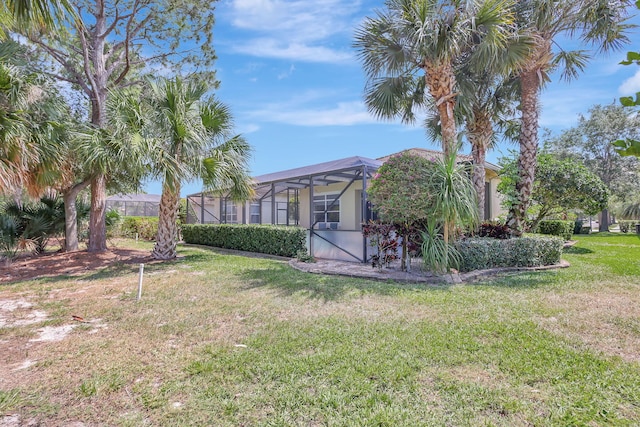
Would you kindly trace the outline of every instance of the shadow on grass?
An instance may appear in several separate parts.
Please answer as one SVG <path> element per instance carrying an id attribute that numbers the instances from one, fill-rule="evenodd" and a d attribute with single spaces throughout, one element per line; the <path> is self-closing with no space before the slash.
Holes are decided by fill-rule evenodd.
<path id="1" fill-rule="evenodd" d="M 571 254 L 590 254 L 595 252 L 593 250 L 581 247 L 572 246 L 572 247 L 565 248 L 562 253 Z"/>
<path id="2" fill-rule="evenodd" d="M 473 285 L 475 286 L 499 287 L 506 288 L 522 288 L 535 289 L 555 284 L 557 280 L 557 276 L 558 270 L 554 270 L 550 271 L 515 272 L 502 274 L 491 277 L 487 277 L 486 280 L 479 281 Z"/>
<path id="3" fill-rule="evenodd" d="M 408 291 L 441 291 L 449 289 L 449 285 L 441 285 L 402 283 L 391 281 L 379 281 L 363 278 L 355 278 L 343 276 L 316 274 L 299 271 L 285 264 L 280 264 L 268 269 L 245 269 L 239 275 L 246 283 L 244 289 L 268 288 L 277 290 L 281 296 L 303 295 L 312 299 L 319 299 L 325 301 L 336 301 L 352 295 L 370 294 L 391 296 Z"/>

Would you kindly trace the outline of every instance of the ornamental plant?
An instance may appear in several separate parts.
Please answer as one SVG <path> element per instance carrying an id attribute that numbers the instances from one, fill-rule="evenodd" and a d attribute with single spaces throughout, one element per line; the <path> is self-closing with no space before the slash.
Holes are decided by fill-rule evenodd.
<path id="1" fill-rule="evenodd" d="M 368 198 L 372 202 L 382 221 L 389 224 L 396 224 L 395 231 L 402 239 L 401 269 L 405 271 L 411 265 L 407 261 L 409 257 L 410 230 L 413 223 L 426 221 L 432 211 L 432 202 L 429 184 L 435 166 L 434 162 L 419 156 L 406 153 L 402 153 L 387 160 L 378 170 L 367 190 Z"/>
<path id="2" fill-rule="evenodd" d="M 397 259 L 397 255 L 398 241 L 395 227 L 390 224 L 386 224 L 379 221 L 370 221 L 363 226 L 363 233 L 364 237 L 369 238 L 371 246 L 375 247 L 377 253 L 372 256 L 372 266 L 381 269 L 389 266 L 391 262 Z"/>

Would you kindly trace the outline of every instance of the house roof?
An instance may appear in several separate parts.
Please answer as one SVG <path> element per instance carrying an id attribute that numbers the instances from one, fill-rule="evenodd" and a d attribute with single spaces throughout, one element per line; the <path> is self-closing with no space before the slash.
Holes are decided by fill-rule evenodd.
<path id="1" fill-rule="evenodd" d="M 438 151 L 420 148 L 410 148 L 402 151 L 378 158 L 378 159 L 384 163 L 390 158 L 398 155 L 407 153 L 408 154 L 415 155 L 433 160 L 442 158 L 444 153 L 440 151 Z M 473 157 L 470 155 L 459 154 L 456 156 L 459 163 L 466 162 L 470 163 L 473 162 Z M 501 169 L 497 165 L 485 161 L 485 169 L 488 169 L 497 173 Z"/>
<path id="2" fill-rule="evenodd" d="M 131 202 L 143 202 L 160 203 L 161 195 L 149 194 L 118 194 L 107 197 L 106 201 Z"/>
<path id="3" fill-rule="evenodd" d="M 328 185 L 340 182 L 348 182 L 357 178 L 361 178 L 365 169 L 369 179 L 382 164 L 391 157 L 405 153 L 417 155 L 427 158 L 441 158 L 443 153 L 438 151 L 416 148 L 412 148 L 376 159 L 358 156 L 350 157 L 287 170 L 257 176 L 252 178 L 258 199 L 271 192 L 271 186 L 275 187 L 276 192 L 284 191 L 288 188 L 305 188 L 309 186 L 312 177 L 315 186 L 322 185 Z M 495 176 L 499 170 L 499 167 L 489 162 L 485 162 L 485 169 Z M 458 155 L 458 162 L 472 162 L 472 156 L 465 155 Z"/>
<path id="4" fill-rule="evenodd" d="M 260 185 L 260 184 L 283 181 L 302 179 L 306 179 L 312 176 L 323 175 L 327 177 L 336 176 L 341 172 L 350 171 L 367 167 L 376 170 L 384 163 L 380 160 L 376 160 L 358 156 L 346 158 L 287 170 L 258 176 L 253 178 L 254 183 Z"/>

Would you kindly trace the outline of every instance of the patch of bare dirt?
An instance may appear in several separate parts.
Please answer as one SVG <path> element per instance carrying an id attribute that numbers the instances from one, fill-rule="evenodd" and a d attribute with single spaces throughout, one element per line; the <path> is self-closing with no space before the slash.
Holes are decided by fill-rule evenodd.
<path id="1" fill-rule="evenodd" d="M 51 277 L 63 275 L 76 276 L 105 268 L 117 263 L 133 264 L 138 263 L 146 263 L 153 261 L 149 251 L 143 250 L 113 248 L 101 253 L 90 253 L 86 251 L 81 251 L 65 253 L 46 253 L 32 256 L 20 257 L 8 266 L 0 266 L 0 284 L 35 279 L 45 277 Z"/>

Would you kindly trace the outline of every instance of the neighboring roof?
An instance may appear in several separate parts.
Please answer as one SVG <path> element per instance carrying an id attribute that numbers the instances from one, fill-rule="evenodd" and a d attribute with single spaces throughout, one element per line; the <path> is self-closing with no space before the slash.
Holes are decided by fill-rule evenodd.
<path id="1" fill-rule="evenodd" d="M 255 184 L 260 184 L 308 178 L 309 176 L 324 175 L 330 176 L 333 173 L 361 168 L 365 166 L 376 170 L 384 163 L 380 161 L 358 156 L 346 158 L 297 168 L 258 176 L 253 178 Z"/>
<path id="2" fill-rule="evenodd" d="M 107 197 L 107 201 L 132 202 L 143 202 L 160 203 L 161 197 L 160 195 L 150 194 L 118 194 Z"/>
<path id="3" fill-rule="evenodd" d="M 377 159 L 385 163 L 391 157 L 403 154 L 408 154 L 415 155 L 429 159 L 433 160 L 442 158 L 443 152 L 439 151 L 431 150 L 420 148 L 411 148 L 379 158 Z M 457 156 L 458 162 L 467 162 L 471 163 L 473 161 L 473 157 L 469 155 L 458 154 Z M 501 169 L 496 165 L 485 161 L 485 168 L 493 171 L 497 172 Z"/>

